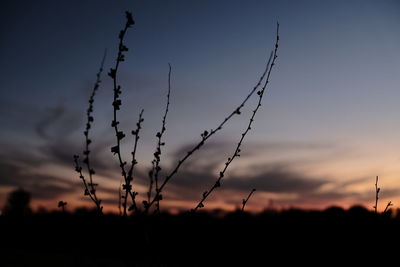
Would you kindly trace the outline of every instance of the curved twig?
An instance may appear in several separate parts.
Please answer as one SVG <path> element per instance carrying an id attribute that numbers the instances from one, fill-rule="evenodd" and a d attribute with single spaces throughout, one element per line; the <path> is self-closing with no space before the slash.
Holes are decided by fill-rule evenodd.
<path id="1" fill-rule="evenodd" d="M 122 161 L 120 141 L 126 136 L 118 127 L 119 121 L 117 121 L 117 111 L 119 110 L 122 103 L 120 98 L 121 90 L 121 86 L 117 84 L 117 73 L 121 62 L 125 60 L 124 52 L 128 51 L 128 49 L 123 42 L 126 35 L 127 29 L 134 25 L 134 21 L 131 13 L 126 11 L 126 23 L 124 29 L 120 31 L 119 35 L 119 39 L 118 52 L 115 67 L 110 69 L 110 71 L 108 74 L 113 80 L 113 89 L 114 93 L 113 102 L 113 119 L 111 125 L 114 128 L 117 139 L 117 145 L 111 148 L 111 152 L 117 155 L 121 170 L 121 173 L 126 183 L 122 185 L 124 190 L 128 189 L 130 192 L 128 177 L 125 168 L 126 162 Z M 124 201 L 124 210 L 123 215 L 126 216 L 126 201 Z"/>
<path id="2" fill-rule="evenodd" d="M 378 180 L 379 180 L 378 176 L 376 176 L 375 191 L 376 191 L 375 198 L 375 205 L 373 206 L 375 214 L 379 213 L 378 212 L 378 204 L 379 196 L 380 188 L 378 186 Z"/>
<path id="3" fill-rule="evenodd" d="M 391 201 L 389 201 L 386 206 L 383 212 L 383 214 L 384 214 L 389 211 L 389 208 L 394 205 L 393 204 Z"/>
<path id="4" fill-rule="evenodd" d="M 155 184 L 155 189 L 157 193 L 159 190 L 159 185 L 158 181 L 159 173 L 161 170 L 160 164 L 161 158 L 161 147 L 165 145 L 165 142 L 162 142 L 162 137 L 166 130 L 166 120 L 169 109 L 170 100 L 171 82 L 171 64 L 169 63 L 168 81 L 168 85 L 167 102 L 164 115 L 162 121 L 162 126 L 161 131 L 157 132 L 156 136 L 158 140 L 157 141 L 156 151 L 154 153 L 154 158 L 152 162 L 152 170 L 149 172 L 150 180 L 148 195 L 148 202 L 150 202 L 153 183 L 154 180 Z M 160 196 L 156 202 L 156 212 L 160 212 Z M 148 203 L 145 203 L 145 207 L 146 205 Z"/>
<path id="5" fill-rule="evenodd" d="M 252 189 L 248 196 L 247 197 L 247 198 L 242 200 L 242 206 L 241 211 L 243 212 L 248 201 L 252 195 L 256 190 L 257 189 Z"/>
<path id="6" fill-rule="evenodd" d="M 78 160 L 79 156 L 75 155 L 74 158 L 75 164 L 75 168 L 83 182 L 85 188 L 84 195 L 88 195 L 95 204 L 98 211 L 102 214 L 101 200 L 98 199 L 96 193 L 96 186 L 98 185 L 93 183 L 93 176 L 95 172 L 90 163 L 90 158 L 89 156 L 91 152 L 89 148 L 92 141 L 89 137 L 89 132 L 91 128 L 91 124 L 93 123 L 94 119 L 92 115 L 93 109 L 94 98 L 99 87 L 101 82 L 101 76 L 103 68 L 107 53 L 107 50 L 105 50 L 103 56 L 98 73 L 96 75 L 96 81 L 89 99 L 89 106 L 86 113 L 87 117 L 87 121 L 86 126 L 84 133 L 85 139 L 85 149 L 82 153 L 86 156 L 83 160 L 84 164 L 86 165 L 89 176 L 89 182 L 86 181 L 82 173 L 82 169 L 79 164 Z"/>
<path id="7" fill-rule="evenodd" d="M 256 93 L 259 97 L 256 107 L 253 111 L 246 129 L 242 134 L 240 139 L 231 157 L 228 158 L 224 168 L 219 174 L 219 177 L 213 185 L 209 190 L 204 192 L 200 201 L 192 211 L 196 211 L 200 208 L 204 208 L 204 202 L 213 191 L 217 188 L 221 186 L 221 181 L 224 177 L 225 173 L 230 165 L 236 157 L 240 157 L 241 147 L 243 141 L 248 132 L 249 132 L 254 121 L 255 116 L 257 112 L 261 106 L 262 99 L 264 95 L 267 85 L 268 85 L 270 76 L 277 57 L 277 52 L 279 45 L 279 22 L 277 26 L 276 38 L 275 47 L 273 51 L 273 54 L 271 53 L 270 59 L 273 58 L 270 66 L 268 72 L 264 85 L 261 90 Z M 269 63 L 266 67 L 268 68 Z"/>
<path id="8" fill-rule="evenodd" d="M 133 191 L 132 190 L 132 185 L 131 185 L 134 176 L 133 173 L 135 165 L 137 165 L 136 154 L 138 141 L 140 137 L 139 136 L 140 131 L 142 127 L 141 124 L 144 120 L 143 117 L 142 119 L 144 110 L 142 109 L 139 115 L 139 117 L 138 121 L 136 125 L 137 126 L 136 130 L 132 131 L 132 135 L 136 136 L 135 137 L 134 146 L 132 154 L 132 159 L 131 166 L 128 172 L 126 186 L 124 187 L 125 191 L 123 207 L 124 207 L 124 212 L 125 212 L 127 205 L 127 201 L 128 193 L 130 196 L 132 201 L 132 205 L 128 208 L 128 211 L 137 210 L 136 200 L 135 199 L 138 193 Z"/>
<path id="9" fill-rule="evenodd" d="M 165 178 L 163 182 L 156 193 L 156 195 L 145 207 L 145 212 L 147 212 L 154 203 L 162 198 L 161 194 L 163 189 L 170 180 L 178 171 L 181 166 L 195 151 L 200 149 L 205 143 L 208 139 L 220 130 L 226 123 L 228 121 L 235 115 L 240 115 L 241 113 L 240 109 L 244 106 L 250 97 L 254 94 L 261 84 L 264 78 L 267 73 L 269 67 L 267 63 L 266 68 L 263 73 L 258 82 L 252 89 L 250 92 L 240 105 L 223 120 L 215 129 L 211 129 L 210 132 L 204 131 L 201 135 L 201 141 L 197 144 L 190 150 L 188 151 L 186 155 L 179 160 L 175 167 Z"/>

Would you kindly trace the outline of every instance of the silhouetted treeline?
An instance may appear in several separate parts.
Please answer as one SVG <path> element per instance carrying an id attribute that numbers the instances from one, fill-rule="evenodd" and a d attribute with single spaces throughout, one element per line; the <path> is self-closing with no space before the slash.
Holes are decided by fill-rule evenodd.
<path id="1" fill-rule="evenodd" d="M 363 260 L 372 255 L 378 256 L 380 251 L 386 254 L 398 247 L 390 244 L 399 239 L 400 216 L 393 216 L 389 213 L 377 215 L 361 207 L 354 207 L 348 210 L 337 208 L 330 208 L 324 211 L 310 211 L 293 209 L 278 212 L 272 210 L 254 215 L 237 211 L 222 216 L 218 213 L 184 213 L 179 215 L 161 214 L 150 216 L 134 216 L 125 218 L 114 215 L 99 216 L 95 211 L 80 210 L 72 214 L 59 212 L 36 214 L 24 217 L 0 216 L 1 235 L 2 243 L 6 244 L 3 249 L 3 266 L 215 266 L 231 266 L 227 263 L 239 261 L 258 262 L 263 259 L 267 264 L 279 260 L 281 266 L 294 261 L 304 263 L 319 262 L 319 257 L 325 260 L 334 261 L 341 259 Z"/>
<path id="2" fill-rule="evenodd" d="M 4 208 L 4 215 L 9 216 L 18 216 L 18 217 L 31 214 L 30 202 L 31 200 L 31 194 L 27 191 L 21 188 L 20 188 L 11 192 L 8 196 L 7 202 Z"/>

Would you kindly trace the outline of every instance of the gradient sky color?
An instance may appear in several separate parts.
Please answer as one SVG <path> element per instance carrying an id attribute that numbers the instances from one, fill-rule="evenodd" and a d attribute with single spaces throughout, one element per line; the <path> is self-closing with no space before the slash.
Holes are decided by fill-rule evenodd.
<path id="1" fill-rule="evenodd" d="M 348 206 L 354 204 L 373 205 L 375 176 L 380 175 L 381 200 L 400 203 L 400 126 L 399 121 L 400 73 L 400 1 L 393 1 L 83 1 L 4 1 L 0 2 L 0 58 L 2 65 L 0 80 L 0 145 L 0 207 L 4 204 L 8 192 L 21 185 L 33 193 L 34 207 L 42 205 L 53 209 L 59 200 L 68 201 L 71 208 L 89 203 L 83 198 L 80 182 L 73 169 L 72 155 L 83 151 L 83 134 L 86 104 L 103 52 L 107 48 L 106 71 L 114 64 L 118 33 L 124 23 L 124 10 L 131 10 L 137 23 L 128 33 L 126 44 L 130 49 L 120 70 L 123 100 L 121 126 L 126 133 L 134 129 L 140 109 L 144 108 L 144 127 L 139 148 L 139 166 L 138 189 L 143 195 L 147 185 L 146 176 L 152 157 L 166 99 L 168 63 L 172 64 L 172 81 L 171 104 L 165 137 L 166 145 L 162 161 L 164 174 L 190 146 L 200 139 L 200 132 L 213 128 L 243 99 L 258 80 L 274 42 L 276 21 L 281 25 L 279 56 L 263 106 L 256 118 L 255 124 L 243 146 L 243 155 L 232 166 L 221 189 L 206 203 L 206 207 L 234 209 L 253 187 L 258 189 L 248 204 L 249 210 L 260 211 L 273 202 L 276 207 L 322 208 L 331 205 Z M 237 117 L 183 168 L 180 174 L 166 187 L 164 206 L 172 209 L 191 208 L 213 182 L 241 134 L 255 101 L 245 108 L 242 116 Z M 112 116 L 112 86 L 110 78 L 103 74 L 103 82 L 95 101 L 95 119 L 92 135 L 100 197 L 104 200 L 107 210 L 115 210 L 120 179 L 117 161 L 109 151 L 115 142 L 110 124 Z M 127 139 L 124 145 L 124 155 L 128 160 L 133 140 Z"/>

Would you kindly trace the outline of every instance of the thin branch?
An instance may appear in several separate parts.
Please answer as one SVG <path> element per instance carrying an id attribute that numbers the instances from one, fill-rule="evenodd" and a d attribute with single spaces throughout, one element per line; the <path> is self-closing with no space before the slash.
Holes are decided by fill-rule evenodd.
<path id="1" fill-rule="evenodd" d="M 376 176 L 375 191 L 376 191 L 375 198 L 375 206 L 373 206 L 373 207 L 376 215 L 378 212 L 378 204 L 379 196 L 380 188 L 378 186 L 378 178 L 379 180 L 378 176 Z"/>
<path id="2" fill-rule="evenodd" d="M 155 182 L 155 189 L 157 193 L 159 190 L 159 185 L 158 181 L 159 173 L 161 170 L 160 164 L 161 158 L 161 147 L 165 145 L 165 142 L 162 142 L 162 137 L 166 130 L 166 120 L 169 109 L 170 102 L 171 80 L 171 64 L 169 63 L 168 81 L 168 85 L 167 102 L 164 115 L 162 121 L 162 126 L 161 131 L 157 132 L 156 136 L 158 140 L 157 141 L 156 151 L 154 153 L 154 158 L 152 162 L 152 169 L 149 174 L 150 178 L 150 183 L 148 195 L 148 202 L 150 202 L 151 198 L 151 193 L 152 189 L 153 181 Z M 161 198 L 159 197 L 156 201 L 156 212 L 160 212 L 160 202 Z M 147 203 L 145 203 L 145 207 L 146 205 Z"/>
<path id="3" fill-rule="evenodd" d="M 98 185 L 93 183 L 93 176 L 95 172 L 90 163 L 90 145 L 92 142 L 90 138 L 89 139 L 89 134 L 94 118 L 92 115 L 93 109 L 94 98 L 99 87 L 101 82 L 101 76 L 103 69 L 107 53 L 107 50 L 105 50 L 103 56 L 98 73 L 96 75 L 96 81 L 89 99 L 89 106 L 86 113 L 87 117 L 87 121 L 86 126 L 84 133 L 85 139 L 85 149 L 82 153 L 86 156 L 83 160 L 84 164 L 86 165 L 89 176 L 89 183 L 87 183 L 81 171 L 81 168 L 78 162 L 78 157 L 76 154 L 74 157 L 76 169 L 79 173 L 80 177 L 83 181 L 85 189 L 85 195 L 89 195 L 92 200 L 95 204 L 99 212 L 102 213 L 101 200 L 98 199 L 96 193 L 96 186 Z"/>
<path id="4" fill-rule="evenodd" d="M 117 84 L 117 75 L 120 63 L 124 61 L 125 57 L 124 52 L 128 51 L 128 48 L 124 44 L 124 39 L 126 35 L 127 29 L 134 25 L 134 21 L 130 12 L 126 12 L 126 23 L 124 29 L 120 31 L 119 36 L 118 55 L 117 55 L 115 67 L 110 69 L 110 71 L 108 74 L 113 80 L 113 89 L 114 93 L 113 102 L 113 118 L 111 126 L 114 128 L 117 139 L 117 145 L 111 148 L 111 152 L 117 155 L 121 170 L 121 173 L 123 177 L 125 182 L 124 186 L 128 188 L 129 183 L 125 169 L 126 162 L 122 161 L 120 141 L 126 136 L 122 131 L 119 131 L 117 117 L 117 111 L 119 110 L 122 103 L 120 98 L 121 92 L 121 86 Z M 126 204 L 124 210 L 124 216 L 126 216 Z"/>
<path id="5" fill-rule="evenodd" d="M 242 200 L 242 206 L 241 211 L 243 212 L 245 208 L 245 206 L 252 195 L 256 190 L 257 189 L 252 189 L 248 196 L 247 197 L 247 198 Z"/>
<path id="6" fill-rule="evenodd" d="M 65 213 L 65 207 L 67 204 L 67 202 L 61 201 L 58 202 L 58 207 L 62 209 L 62 213 Z"/>
<path id="7" fill-rule="evenodd" d="M 122 211 L 121 207 L 122 205 L 121 201 L 122 197 L 122 191 L 121 189 L 122 183 L 121 181 L 118 189 L 118 206 L 119 216 L 122 216 Z"/>
<path id="8" fill-rule="evenodd" d="M 270 59 L 273 57 L 264 85 L 261 90 L 256 93 L 259 97 L 256 107 L 253 111 L 246 129 L 242 134 L 240 139 L 231 157 L 228 158 L 222 171 L 220 171 L 219 176 L 217 180 L 209 190 L 204 192 L 200 201 L 197 205 L 192 211 L 196 211 L 200 208 L 204 208 L 204 202 L 213 191 L 221 186 L 221 181 L 225 175 L 225 173 L 230 165 L 236 157 L 240 157 L 241 146 L 245 137 L 250 130 L 257 112 L 261 106 L 262 99 L 267 86 L 268 85 L 270 76 L 277 57 L 277 52 L 279 45 L 279 24 L 277 24 L 276 40 L 275 44 L 275 48 L 271 54 Z"/>
<path id="9" fill-rule="evenodd" d="M 132 190 L 132 186 L 131 184 L 133 180 L 134 175 L 133 174 L 134 168 L 137 164 L 136 155 L 138 141 L 140 137 L 139 136 L 140 131 L 142 127 L 141 124 L 144 120 L 143 118 L 143 114 L 144 110 L 142 109 L 139 115 L 139 118 L 137 123 L 136 124 L 137 127 L 136 130 L 132 131 L 132 135 L 136 136 L 135 137 L 134 146 L 132 154 L 132 159 L 131 166 L 128 172 L 126 185 L 123 188 L 125 189 L 124 202 L 123 206 L 124 208 L 124 214 L 126 213 L 127 201 L 128 196 L 129 194 L 132 200 L 132 204 L 128 209 L 128 211 L 137 210 L 136 200 L 135 199 L 138 193 L 133 191 Z"/>
<path id="10" fill-rule="evenodd" d="M 257 90 L 260 86 L 264 78 L 267 73 L 269 67 L 269 63 L 268 63 L 258 82 L 252 89 L 250 92 L 240 105 L 223 120 L 215 129 L 211 129 L 210 132 L 204 131 L 201 135 L 201 141 L 197 144 L 190 150 L 186 154 L 186 155 L 181 158 L 173 169 L 165 178 L 163 182 L 156 193 L 156 195 L 145 207 L 145 212 L 147 212 L 154 203 L 158 200 L 162 199 L 162 191 L 166 185 L 170 180 L 179 170 L 181 166 L 189 157 L 203 146 L 208 139 L 222 129 L 223 126 L 235 115 L 240 115 L 241 113 L 240 109 L 245 105 L 248 100 Z M 271 60 L 271 56 L 268 61 L 269 62 Z"/>
<path id="11" fill-rule="evenodd" d="M 84 186 L 84 194 L 85 196 L 89 196 L 92 201 L 96 204 L 97 209 L 101 214 L 102 212 L 102 207 L 100 207 L 100 203 L 94 198 L 92 193 L 90 189 L 89 191 L 89 187 L 87 182 L 82 172 L 82 168 L 79 163 L 79 157 L 78 155 L 74 155 L 75 169 L 75 171 L 79 174 L 80 180 L 81 178 Z"/>
<path id="12" fill-rule="evenodd" d="M 389 201 L 386 206 L 383 212 L 384 213 L 388 212 L 390 207 L 394 205 L 393 204 L 391 201 Z"/>
<path id="13" fill-rule="evenodd" d="M 149 180 L 149 186 L 147 194 L 147 201 L 143 201 L 144 208 L 145 207 L 147 207 L 151 200 L 152 193 L 153 189 L 154 179 L 155 163 L 155 159 L 153 159 L 151 163 L 152 165 L 150 170 L 148 174 Z"/>

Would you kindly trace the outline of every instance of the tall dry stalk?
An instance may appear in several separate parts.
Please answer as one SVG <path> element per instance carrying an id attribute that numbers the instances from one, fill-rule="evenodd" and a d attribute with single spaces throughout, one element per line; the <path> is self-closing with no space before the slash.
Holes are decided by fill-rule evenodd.
<path id="1" fill-rule="evenodd" d="M 379 186 L 378 188 L 378 182 L 379 178 L 380 177 L 376 176 L 375 191 L 375 205 L 373 206 L 375 214 L 378 214 L 378 203 L 380 190 L 381 190 Z M 389 211 L 389 208 L 394 205 L 393 204 L 391 201 L 389 201 L 386 206 L 383 212 L 382 212 L 383 214 Z"/>
<path id="2" fill-rule="evenodd" d="M 243 108 L 246 103 L 250 98 L 257 90 L 260 86 L 263 80 L 269 69 L 269 65 L 268 63 L 258 82 L 252 89 L 239 106 L 234 109 L 217 127 L 209 131 L 205 130 L 201 135 L 201 139 L 200 142 L 193 146 L 186 154 L 186 155 L 179 159 L 177 163 L 170 173 L 167 175 L 157 191 L 156 194 L 149 203 L 145 206 L 145 212 L 147 212 L 155 202 L 162 200 L 162 192 L 164 188 L 167 184 L 178 172 L 183 163 L 190 157 L 205 144 L 205 142 L 215 134 L 220 131 L 225 124 L 235 115 L 241 115 L 241 108 Z"/>
<path id="3" fill-rule="evenodd" d="M 86 127 L 84 132 L 85 140 L 85 149 L 83 152 L 84 156 L 83 162 L 86 166 L 89 177 L 89 182 L 87 182 L 83 174 L 81 166 L 79 162 L 79 156 L 74 154 L 75 169 L 82 181 L 84 186 L 84 195 L 89 197 L 95 204 L 98 212 L 101 213 L 103 208 L 101 205 L 101 200 L 97 198 L 96 190 L 97 184 L 93 182 L 93 176 L 95 172 L 90 162 L 90 155 L 91 151 L 90 149 L 90 145 L 93 141 L 89 138 L 89 134 L 94 118 L 92 115 L 93 109 L 94 98 L 99 87 L 101 83 L 101 76 L 103 69 L 107 53 L 105 49 L 98 73 L 96 75 L 96 81 L 92 90 L 89 100 L 89 106 L 86 113 L 87 117 Z"/>
<path id="4" fill-rule="evenodd" d="M 378 186 L 378 178 L 379 180 L 378 176 L 376 176 L 375 191 L 375 205 L 373 206 L 375 214 L 377 214 L 378 210 L 378 204 L 379 196 L 380 188 Z"/>
<path id="5" fill-rule="evenodd" d="M 204 208 L 204 202 L 215 189 L 221 187 L 221 181 L 225 175 L 225 173 L 228 169 L 231 163 L 233 162 L 235 158 L 240 157 L 241 147 L 245 137 L 251 129 L 253 123 L 257 112 L 261 106 L 261 103 L 266 89 L 269 82 L 270 75 L 276 60 L 277 56 L 277 52 L 279 45 L 279 22 L 277 26 L 275 47 L 269 58 L 267 66 L 268 72 L 264 85 L 261 90 L 256 93 L 259 97 L 258 102 L 255 108 L 252 112 L 249 122 L 245 130 L 242 134 L 240 139 L 232 155 L 227 160 L 223 169 L 219 172 L 219 176 L 215 183 L 211 187 L 210 189 L 204 192 L 200 201 L 192 211 L 196 211 L 200 208 Z M 268 67 L 270 62 L 272 57 L 272 62 L 269 68 Z"/>
<path id="6" fill-rule="evenodd" d="M 125 196 L 123 200 L 123 215 L 127 217 L 127 204 L 128 194 L 131 198 L 132 204 L 128 209 L 133 210 L 137 208 L 135 200 L 136 194 L 132 189 L 131 181 L 133 180 L 133 177 L 129 175 L 126 171 L 125 166 L 128 163 L 122 159 L 121 152 L 121 141 L 126 135 L 118 128 L 119 122 L 117 119 L 117 113 L 122 103 L 120 96 L 122 92 L 120 86 L 117 81 L 117 76 L 120 65 L 121 62 L 125 61 L 125 55 L 124 53 L 128 51 L 128 47 L 124 43 L 124 39 L 129 28 L 135 24 L 131 13 L 126 11 L 126 22 L 124 28 L 120 31 L 119 35 L 119 39 L 118 52 L 116 60 L 115 67 L 110 69 L 108 75 L 112 78 L 113 82 L 113 88 L 114 94 L 112 106 L 113 106 L 113 119 L 111 125 L 114 129 L 117 141 L 117 144 L 111 148 L 111 152 L 117 155 L 122 176 L 123 176 L 124 184 L 122 184 L 123 189 L 125 192 Z M 136 160 L 134 158 L 132 161 L 132 166 L 136 164 Z M 138 121 L 142 122 L 142 118 Z"/>
<path id="7" fill-rule="evenodd" d="M 242 200 L 242 206 L 241 211 L 243 212 L 247 203 L 248 202 L 250 198 L 256 190 L 257 189 L 252 189 L 248 196 L 247 197 L 247 198 Z"/>
<path id="8" fill-rule="evenodd" d="M 149 190 L 147 194 L 148 200 L 143 202 L 145 207 L 150 203 L 151 199 L 152 192 L 153 182 L 155 182 L 155 191 L 159 193 L 159 174 L 162 168 L 160 167 L 161 155 L 162 154 L 161 147 L 165 145 L 165 142 L 162 141 L 162 137 L 166 130 L 166 120 L 169 109 L 170 102 L 171 82 L 171 70 L 172 72 L 171 64 L 167 64 L 169 65 L 168 80 L 168 84 L 167 101 L 165 111 L 162 120 L 162 126 L 160 131 L 156 133 L 157 141 L 156 150 L 153 155 L 154 155 L 154 159 L 152 161 L 152 168 L 149 174 Z M 161 198 L 159 197 L 156 201 L 156 207 L 155 211 L 160 213 L 160 202 Z"/>

